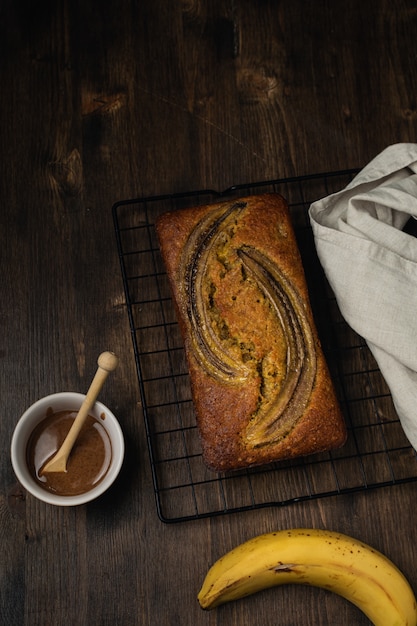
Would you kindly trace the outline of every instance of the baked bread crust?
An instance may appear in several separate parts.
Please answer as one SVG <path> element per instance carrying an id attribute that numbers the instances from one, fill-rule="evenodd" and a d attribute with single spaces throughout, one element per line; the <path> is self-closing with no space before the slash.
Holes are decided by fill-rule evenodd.
<path id="1" fill-rule="evenodd" d="M 276 194 L 264 194 L 166 213 L 157 220 L 156 231 L 175 302 L 189 369 L 193 399 L 205 464 L 214 471 L 229 471 L 329 450 L 342 446 L 346 439 L 346 428 L 322 350 L 313 318 L 302 263 L 285 199 Z"/>

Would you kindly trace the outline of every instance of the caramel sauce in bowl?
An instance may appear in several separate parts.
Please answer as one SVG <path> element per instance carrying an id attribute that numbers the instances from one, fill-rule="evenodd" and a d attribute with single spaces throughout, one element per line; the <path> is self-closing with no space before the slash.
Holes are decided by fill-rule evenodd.
<path id="1" fill-rule="evenodd" d="M 28 467 L 35 479 L 41 487 L 53 493 L 66 496 L 78 495 L 94 488 L 105 477 L 111 462 L 112 452 L 110 438 L 104 426 L 100 421 L 104 421 L 105 415 L 99 420 L 89 415 L 78 437 L 68 460 L 66 472 L 58 472 L 44 473 L 43 469 L 46 463 L 56 452 L 61 446 L 77 415 L 77 411 L 60 411 L 55 413 L 49 408 L 46 417 L 35 427 L 30 436 L 26 450 Z"/>
<path id="2" fill-rule="evenodd" d="M 109 488 L 116 478 L 121 468 L 124 455 L 124 438 L 119 424 L 112 412 L 100 402 L 96 402 L 90 412 L 87 421 L 79 435 L 70 456 L 65 473 L 42 473 L 42 468 L 60 447 L 85 397 L 84 395 L 72 392 L 61 392 L 38 400 L 22 415 L 13 434 L 11 446 L 11 458 L 14 471 L 19 481 L 26 490 L 39 499 L 51 504 L 62 506 L 73 506 L 85 503 L 96 498 Z"/>

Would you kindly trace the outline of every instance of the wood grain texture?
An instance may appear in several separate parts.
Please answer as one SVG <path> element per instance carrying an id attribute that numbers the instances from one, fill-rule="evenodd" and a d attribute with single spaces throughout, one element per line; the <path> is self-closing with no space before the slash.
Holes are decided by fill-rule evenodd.
<path id="1" fill-rule="evenodd" d="M 277 527 L 310 525 L 348 532 L 387 553 L 403 570 L 417 591 L 414 484 L 176 525 L 164 525 L 157 519 L 135 368 L 111 215 L 111 204 L 123 198 L 204 188 L 222 189 L 232 184 L 361 166 L 391 143 L 417 140 L 417 10 L 411 0 L 289 2 L 269 0 L 125 0 L 121 3 L 93 0 L 4 1 L 0 8 L 0 89 L 1 319 L 0 520 L 0 622 L 12 626 L 53 626 L 66 623 L 81 626 L 184 626 L 340 624 L 368 624 L 356 608 L 325 591 L 297 588 L 273 590 L 206 614 L 199 609 L 195 596 L 210 563 L 242 540 Z M 40 397 L 59 390 L 87 390 L 99 352 L 109 349 L 119 353 L 120 365 L 100 396 L 119 417 L 127 442 L 126 462 L 118 482 L 105 496 L 85 507 L 65 511 L 32 500 L 17 484 L 9 461 L 9 446 L 15 422 L 28 405 Z"/>

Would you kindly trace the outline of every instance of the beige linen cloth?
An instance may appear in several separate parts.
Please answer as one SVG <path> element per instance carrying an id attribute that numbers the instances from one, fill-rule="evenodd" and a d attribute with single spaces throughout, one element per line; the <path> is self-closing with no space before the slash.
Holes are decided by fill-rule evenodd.
<path id="1" fill-rule="evenodd" d="M 318 255 L 344 318 L 353 329 L 366 340 L 390 389 L 403 429 L 412 446 L 417 450 L 417 239 L 401 230 L 412 215 L 417 219 L 417 144 L 406 143 L 389 146 L 366 166 L 345 189 L 313 203 L 309 212 Z"/>

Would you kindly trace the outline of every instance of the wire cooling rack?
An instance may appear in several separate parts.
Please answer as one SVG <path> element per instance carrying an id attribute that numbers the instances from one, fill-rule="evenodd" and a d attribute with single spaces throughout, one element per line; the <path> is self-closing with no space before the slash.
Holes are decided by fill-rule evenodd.
<path id="1" fill-rule="evenodd" d="M 366 344 L 344 321 L 317 258 L 307 212 L 311 202 L 343 188 L 357 171 L 351 170 L 288 179 L 266 181 L 232 187 L 222 192 L 207 190 L 120 201 L 113 206 L 113 216 L 137 371 L 158 515 L 163 522 L 176 522 L 265 507 L 287 505 L 295 502 L 417 480 L 417 456 L 404 434 L 394 408 L 389 390 Z M 202 460 L 184 352 L 167 279 L 158 248 L 154 227 L 155 218 L 164 211 L 269 191 L 278 192 L 288 201 L 303 261 L 314 314 L 321 340 L 336 387 L 348 429 L 348 440 L 344 447 L 336 451 L 237 472 L 216 474 L 206 468 Z"/>

